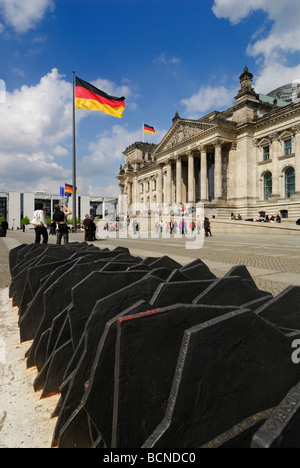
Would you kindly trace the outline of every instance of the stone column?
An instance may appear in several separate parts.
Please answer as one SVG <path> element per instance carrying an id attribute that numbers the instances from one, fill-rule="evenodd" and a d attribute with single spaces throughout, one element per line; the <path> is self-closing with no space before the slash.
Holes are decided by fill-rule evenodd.
<path id="1" fill-rule="evenodd" d="M 280 196 L 279 183 L 279 159 L 278 159 L 280 155 L 279 153 L 280 149 L 279 142 L 279 137 L 277 132 L 272 133 L 270 137 L 272 141 L 271 155 L 272 161 L 272 197 L 277 198 L 281 197 Z"/>
<path id="2" fill-rule="evenodd" d="M 137 176 L 135 176 L 133 181 L 132 192 L 133 190 L 132 197 L 132 203 L 135 204 L 139 201 L 138 187 L 138 183 Z"/>
<path id="3" fill-rule="evenodd" d="M 217 199 L 221 199 L 222 197 L 222 142 L 219 138 L 215 143 L 215 164 L 214 185 L 214 198 Z"/>
<path id="4" fill-rule="evenodd" d="M 300 124 L 293 126 L 292 129 L 295 133 L 295 193 L 294 197 L 299 198 L 300 198 Z"/>
<path id="5" fill-rule="evenodd" d="M 162 184 L 163 177 L 163 168 L 162 164 L 159 164 L 158 169 L 157 188 L 157 201 L 158 205 L 160 205 L 162 204 L 163 182 Z"/>
<path id="6" fill-rule="evenodd" d="M 167 166 L 167 170 L 166 185 L 167 183 L 166 192 L 166 201 L 167 205 L 171 205 L 172 203 L 172 169 L 171 160 L 168 160 Z"/>
<path id="7" fill-rule="evenodd" d="M 195 203 L 195 183 L 194 164 L 194 156 L 192 152 L 189 152 L 188 155 L 188 203 Z"/>
<path id="8" fill-rule="evenodd" d="M 181 156 L 179 156 L 176 161 L 176 203 L 182 204 L 182 161 L 180 157 Z"/>
<path id="9" fill-rule="evenodd" d="M 207 150 L 204 146 L 200 148 L 201 156 L 201 201 L 206 201 L 207 199 L 208 188 L 207 169 Z"/>

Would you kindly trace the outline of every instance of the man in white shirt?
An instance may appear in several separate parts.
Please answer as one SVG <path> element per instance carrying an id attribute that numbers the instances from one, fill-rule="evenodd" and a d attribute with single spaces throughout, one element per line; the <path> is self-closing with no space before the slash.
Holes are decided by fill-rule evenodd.
<path id="1" fill-rule="evenodd" d="M 39 219 L 40 221 L 40 225 L 35 227 L 35 243 L 40 243 L 41 239 L 41 235 L 43 238 L 43 244 L 47 244 L 48 242 L 48 235 L 47 228 L 46 215 L 45 210 L 46 212 L 46 208 L 43 209 L 43 207 L 42 203 L 37 203 L 37 208 L 34 213 L 34 217 Z"/>

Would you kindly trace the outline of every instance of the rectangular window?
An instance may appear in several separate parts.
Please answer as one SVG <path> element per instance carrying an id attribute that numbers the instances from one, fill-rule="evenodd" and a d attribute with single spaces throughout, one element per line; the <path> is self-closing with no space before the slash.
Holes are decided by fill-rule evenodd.
<path id="1" fill-rule="evenodd" d="M 3 197 L 0 197 L 0 217 L 5 217 L 6 219 L 7 215 L 7 199 Z"/>
<path id="2" fill-rule="evenodd" d="M 22 193 L 20 193 L 20 213 L 21 221 L 24 217 L 24 194 Z"/>
<path id="3" fill-rule="evenodd" d="M 270 147 L 268 146 L 264 147 L 263 148 L 263 161 L 268 161 L 270 158 Z"/>
<path id="4" fill-rule="evenodd" d="M 284 155 L 288 155 L 292 154 L 292 140 L 290 139 L 284 141 Z"/>

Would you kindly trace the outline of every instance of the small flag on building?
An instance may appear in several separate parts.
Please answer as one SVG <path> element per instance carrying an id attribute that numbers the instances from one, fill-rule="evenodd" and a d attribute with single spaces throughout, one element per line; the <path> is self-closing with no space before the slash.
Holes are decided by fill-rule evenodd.
<path id="1" fill-rule="evenodd" d="M 64 197 L 65 195 L 65 191 L 64 187 L 60 187 L 60 197 Z"/>
<path id="2" fill-rule="evenodd" d="M 125 97 L 117 97 L 111 96 L 102 91 L 98 89 L 92 85 L 76 77 L 75 84 L 75 108 L 80 109 L 84 109 L 96 111 L 102 111 L 108 114 L 119 118 L 123 117 L 123 112 L 125 108 Z"/>
<path id="3" fill-rule="evenodd" d="M 155 134 L 155 130 L 154 127 L 150 126 L 146 124 L 144 124 L 144 133 L 146 133 Z"/>

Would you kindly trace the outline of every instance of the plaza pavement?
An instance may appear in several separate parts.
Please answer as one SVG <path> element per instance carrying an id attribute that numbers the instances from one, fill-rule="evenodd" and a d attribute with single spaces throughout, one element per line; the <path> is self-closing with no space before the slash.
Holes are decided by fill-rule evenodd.
<path id="1" fill-rule="evenodd" d="M 150 238 L 144 239 L 139 238 L 135 239 L 129 236 L 125 239 L 113 238 L 110 234 L 106 239 L 94 241 L 94 245 L 100 248 L 121 246 L 128 247 L 132 255 L 144 257 L 151 256 L 157 257 L 168 255 L 183 265 L 188 263 L 194 259 L 199 258 L 219 277 L 224 275 L 233 265 L 245 265 L 259 288 L 276 295 L 290 285 L 300 285 L 300 232 L 293 235 L 260 234 L 256 232 L 253 234 L 235 233 L 233 227 L 233 233 L 212 233 L 213 237 L 204 238 L 203 248 L 193 248 L 193 242 L 188 245 L 192 248 L 186 249 L 186 238 L 176 239 L 174 237 L 154 239 Z M 10 277 L 8 267 L 8 250 L 22 243 L 34 243 L 34 229 L 25 231 L 8 231 L 7 238 L 0 238 L 0 255 L 1 260 L 0 277 L 0 288 L 10 286 Z M 84 242 L 84 234 L 80 232 L 75 234 L 70 234 L 70 242 Z M 56 236 L 49 236 L 49 243 L 54 244 L 56 240 Z"/>
<path id="2" fill-rule="evenodd" d="M 24 233 L 20 231 L 8 231 L 7 238 L 0 238 L 0 448 L 50 448 L 56 420 L 50 418 L 60 396 L 56 395 L 41 401 L 40 392 L 34 393 L 33 382 L 36 375 L 36 369 L 26 369 L 25 355 L 31 343 L 20 343 L 18 325 L 18 309 L 12 305 L 8 297 L 8 289 L 10 282 L 8 259 L 9 250 L 23 243 L 34 243 L 34 230 L 28 230 Z M 93 244 L 101 248 L 121 246 L 128 247 L 132 255 L 144 257 L 152 256 L 157 257 L 168 255 L 183 265 L 199 257 L 220 278 L 234 265 L 245 264 L 259 288 L 276 295 L 290 285 L 300 285 L 300 235 L 279 235 L 227 233 L 216 233 L 211 237 L 205 238 L 203 247 L 199 249 L 186 249 L 185 239 L 131 239 L 112 239 L 98 240 Z M 70 241 L 84 242 L 84 233 L 70 234 Z M 57 238 L 50 235 L 49 243 L 54 244 Z"/>

